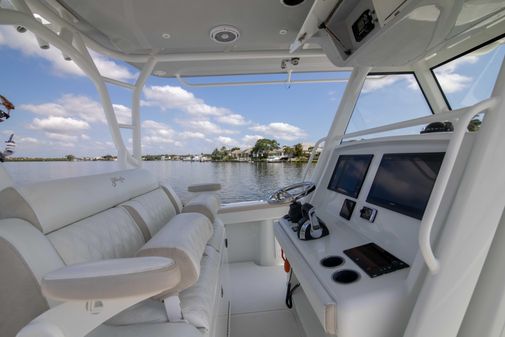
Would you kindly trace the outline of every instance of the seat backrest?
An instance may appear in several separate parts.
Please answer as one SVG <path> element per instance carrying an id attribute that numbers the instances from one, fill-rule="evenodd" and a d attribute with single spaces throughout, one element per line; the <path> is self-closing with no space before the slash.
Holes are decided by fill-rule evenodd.
<path id="1" fill-rule="evenodd" d="M 161 187 L 157 189 L 134 198 L 120 205 L 127 210 L 144 231 L 148 239 L 158 232 L 170 219 L 180 212 L 177 205 L 173 203 L 167 192 L 164 188 Z"/>
<path id="2" fill-rule="evenodd" d="M 139 227 L 128 213 L 123 208 L 115 207 L 110 209 L 89 217 L 83 219 L 46 235 L 57 251 L 63 260 L 67 265 L 94 261 L 106 259 L 132 257 L 136 252 L 146 241 Z"/>
<path id="3" fill-rule="evenodd" d="M 78 221 L 113 207 L 125 201 L 158 188 L 159 184 L 155 177 L 148 171 L 143 169 L 134 169 L 103 174 L 47 181 L 24 186 L 9 187 L 0 192 L 0 218 L 19 218 L 24 219 L 31 223 L 44 233 L 48 234 Z"/>

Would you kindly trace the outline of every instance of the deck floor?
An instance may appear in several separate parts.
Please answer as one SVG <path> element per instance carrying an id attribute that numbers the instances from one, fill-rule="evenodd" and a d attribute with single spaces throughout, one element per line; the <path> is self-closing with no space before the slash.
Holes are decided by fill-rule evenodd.
<path id="1" fill-rule="evenodd" d="M 302 330 L 294 314 L 294 309 L 289 310 L 284 303 L 284 299 L 286 288 L 286 275 L 281 266 L 259 266 L 251 262 L 230 264 L 231 290 L 231 337 L 303 337 Z"/>

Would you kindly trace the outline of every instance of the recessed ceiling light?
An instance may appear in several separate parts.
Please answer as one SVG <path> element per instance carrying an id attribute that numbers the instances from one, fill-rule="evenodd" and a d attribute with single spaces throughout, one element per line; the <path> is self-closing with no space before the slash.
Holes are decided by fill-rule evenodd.
<path id="1" fill-rule="evenodd" d="M 280 35 L 286 35 L 288 31 L 285 29 L 281 29 L 279 32 Z"/>
<path id="2" fill-rule="evenodd" d="M 163 39 L 170 39 L 171 37 L 172 36 L 168 33 L 163 33 L 162 36 Z"/>
<path id="3" fill-rule="evenodd" d="M 161 70 L 157 70 L 153 72 L 154 75 L 159 76 L 164 76 L 168 73 L 165 71 Z"/>

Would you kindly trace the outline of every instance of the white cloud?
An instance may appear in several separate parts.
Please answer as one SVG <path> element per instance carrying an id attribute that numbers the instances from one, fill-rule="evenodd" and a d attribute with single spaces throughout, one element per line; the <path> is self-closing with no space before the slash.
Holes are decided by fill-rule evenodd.
<path id="1" fill-rule="evenodd" d="M 242 142 L 243 142 L 245 146 L 251 146 L 255 145 L 256 141 L 264 138 L 264 136 L 258 135 L 246 135 L 242 138 Z"/>
<path id="2" fill-rule="evenodd" d="M 138 75 L 136 73 L 132 73 L 128 68 L 117 63 L 108 58 L 93 51 L 89 51 L 94 61 L 96 66 L 100 72 L 103 76 L 111 78 L 122 81 L 127 81 L 131 80 L 136 79 Z"/>
<path id="3" fill-rule="evenodd" d="M 239 131 L 230 130 L 221 128 L 220 126 L 208 120 L 179 120 L 178 123 L 183 126 L 191 129 L 196 130 L 205 134 L 217 134 L 226 135 L 235 134 Z"/>
<path id="4" fill-rule="evenodd" d="M 141 102 L 145 106 L 155 106 L 159 107 L 163 110 L 170 109 L 179 109 L 191 115 L 200 116 L 221 116 L 232 113 L 228 109 L 209 105 L 202 100 L 194 96 L 194 94 L 178 86 L 173 86 L 168 85 L 164 86 L 156 86 L 146 87 L 144 90 L 144 94 L 147 100 Z"/>
<path id="5" fill-rule="evenodd" d="M 67 147 L 73 146 L 73 144 L 79 139 L 79 135 L 87 137 L 81 133 L 90 128 L 90 124 L 85 121 L 67 117 L 55 116 L 50 116 L 47 118 L 42 119 L 38 118 L 34 118 L 31 124 L 26 127 L 33 130 L 38 130 L 43 131 L 46 137 L 50 140 L 56 142 L 56 145 Z"/>
<path id="6" fill-rule="evenodd" d="M 142 123 L 142 127 L 145 129 L 145 134 L 142 138 L 143 145 L 150 146 L 157 146 L 165 144 L 181 145 L 181 143 L 175 139 L 176 132 L 166 124 L 152 120 L 147 120 Z"/>
<path id="7" fill-rule="evenodd" d="M 38 144 L 41 142 L 37 139 L 32 137 L 21 137 L 15 142 L 22 144 Z"/>
<path id="8" fill-rule="evenodd" d="M 183 139 L 206 139 L 206 135 L 200 132 L 185 131 L 180 133 L 179 132 L 179 137 Z"/>
<path id="9" fill-rule="evenodd" d="M 129 124 L 133 123 L 132 122 L 131 115 L 131 110 L 130 108 L 123 105 L 117 104 L 113 104 L 113 106 L 116 116 L 118 123 Z"/>
<path id="10" fill-rule="evenodd" d="M 405 74 L 403 75 L 385 75 L 369 76 L 365 82 L 362 89 L 362 93 L 367 93 L 382 89 L 391 85 L 399 81 L 407 81 L 407 88 L 414 90 L 418 90 L 419 86 L 414 76 L 409 74 Z"/>
<path id="11" fill-rule="evenodd" d="M 457 92 L 465 88 L 469 85 L 472 80 L 472 78 L 455 73 L 442 72 L 436 76 L 442 88 L 445 93 L 452 93 Z"/>
<path id="12" fill-rule="evenodd" d="M 391 85 L 398 81 L 400 79 L 396 76 L 390 76 L 383 75 L 379 76 L 371 76 L 366 79 L 362 89 L 362 93 L 367 93 L 375 91 Z"/>
<path id="13" fill-rule="evenodd" d="M 452 61 L 447 64 L 440 67 L 435 70 L 436 77 L 445 93 L 454 93 L 460 91 L 464 89 L 474 80 L 470 77 L 462 75 L 456 72 L 458 68 L 462 65 L 467 64 L 472 64 L 478 61 L 478 57 L 476 56 L 468 55 Z"/>
<path id="14" fill-rule="evenodd" d="M 77 141 L 78 140 L 78 136 L 73 135 L 69 135 L 56 133 L 46 133 L 47 138 L 60 142 L 64 143 L 66 142 L 70 142 L 72 143 Z"/>
<path id="15" fill-rule="evenodd" d="M 73 61 L 65 61 L 62 56 L 60 50 L 52 46 L 47 50 L 40 49 L 33 33 L 29 32 L 22 34 L 18 33 L 13 26 L 2 26 L 0 29 L 0 46 L 4 46 L 21 51 L 24 55 L 34 57 L 39 57 L 44 59 L 50 63 L 54 73 L 59 75 L 66 74 L 64 75 L 85 76 L 82 71 Z M 91 51 L 91 54 L 97 67 L 102 75 L 124 81 L 134 79 L 137 75 L 133 73 L 126 67 L 118 64 L 106 57 Z"/>
<path id="16" fill-rule="evenodd" d="M 237 142 L 233 139 L 229 137 L 221 136 L 220 135 L 217 139 L 217 141 L 221 144 L 229 146 L 237 144 Z"/>
<path id="17" fill-rule="evenodd" d="M 291 141 L 305 137 L 306 133 L 300 128 L 290 124 L 281 122 L 275 122 L 267 125 L 257 125 L 250 127 L 251 130 L 262 133 L 273 138 L 282 140 Z"/>
<path id="18" fill-rule="evenodd" d="M 229 115 L 221 116 L 217 118 L 218 121 L 225 124 L 234 125 L 238 126 L 247 124 L 245 117 L 239 114 L 231 114 Z"/>
<path id="19" fill-rule="evenodd" d="M 93 100 L 86 96 L 69 94 L 67 94 L 53 102 L 38 104 L 22 104 L 19 108 L 26 111 L 45 116 L 78 117 L 90 123 L 100 122 L 101 123 L 106 123 L 106 119 L 101 104 Z M 113 104 L 114 109 L 119 123 L 123 123 L 127 124 L 131 123 L 131 111 L 128 107 L 118 104 Z"/>
<path id="20" fill-rule="evenodd" d="M 50 133 L 69 135 L 89 129 L 89 125 L 86 121 L 63 117 L 55 116 L 51 116 L 44 119 L 35 118 L 29 126 L 30 129 L 41 130 Z"/>

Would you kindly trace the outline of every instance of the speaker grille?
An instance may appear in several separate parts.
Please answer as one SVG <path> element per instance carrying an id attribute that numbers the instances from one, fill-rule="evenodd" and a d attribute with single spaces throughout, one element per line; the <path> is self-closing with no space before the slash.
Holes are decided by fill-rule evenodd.
<path id="1" fill-rule="evenodd" d="M 210 33 L 210 36 L 213 41 L 220 44 L 231 44 L 237 41 L 240 36 L 238 29 L 232 26 L 220 26 L 213 28 Z"/>

